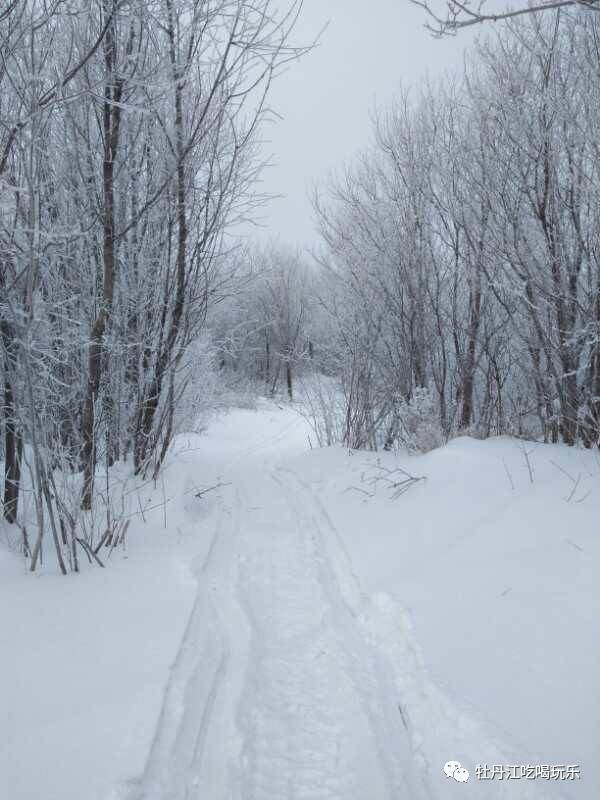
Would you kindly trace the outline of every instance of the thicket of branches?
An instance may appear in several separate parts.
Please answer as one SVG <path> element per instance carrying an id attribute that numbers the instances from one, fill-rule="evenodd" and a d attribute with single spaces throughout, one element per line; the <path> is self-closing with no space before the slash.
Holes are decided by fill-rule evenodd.
<path id="1" fill-rule="evenodd" d="M 314 347 L 313 339 L 319 335 L 315 328 L 314 294 L 315 288 L 314 276 L 300 252 L 280 244 L 272 244 L 265 247 L 255 247 L 247 257 L 245 273 L 238 274 L 236 290 L 211 318 L 211 331 L 217 354 L 220 369 L 245 376 L 256 392 L 272 396 L 283 392 L 290 400 L 294 399 L 296 378 L 311 369 Z"/>
<path id="2" fill-rule="evenodd" d="M 78 566 L 78 548 L 88 555 L 96 546 L 93 532 L 84 537 L 85 515 L 92 509 L 98 484 L 97 469 L 131 456 L 137 475 L 156 475 L 172 438 L 180 405 L 190 379 L 189 348 L 203 329 L 209 309 L 222 295 L 240 257 L 227 237 L 228 229 L 248 216 L 257 200 L 254 187 L 260 164 L 257 131 L 266 111 L 265 100 L 276 69 L 297 53 L 287 43 L 301 4 L 296 0 L 279 10 L 268 0 L 21 0 L 0 9 L 0 313 L 3 440 L 0 457 L 4 461 L 3 514 L 7 523 L 22 526 L 22 546 L 35 570 L 45 533 L 52 534 L 61 571 Z M 24 486 L 35 511 L 34 532 L 26 530 L 19 505 Z M 64 475 L 79 476 L 79 481 L 64 482 Z"/>
<path id="3" fill-rule="evenodd" d="M 107 473 L 118 461 L 130 461 L 135 475 L 155 479 L 187 407 L 195 415 L 216 384 L 201 375 L 202 365 L 249 381 L 262 392 L 297 398 L 297 377 L 309 375 L 302 398 L 321 443 L 343 442 L 352 448 L 432 447 L 461 431 L 483 436 L 506 433 L 589 447 L 600 443 L 600 68 L 600 16 L 584 9 L 522 15 L 473 50 L 462 78 L 405 94 L 375 117 L 373 145 L 315 198 L 322 243 L 313 268 L 297 252 L 276 246 L 242 252 L 228 232 L 251 214 L 259 199 L 254 190 L 261 164 L 258 134 L 268 91 L 278 67 L 300 52 L 287 45 L 301 2 L 278 15 L 269 0 L 25 0 L 0 10 L 0 366 L 4 518 L 35 570 L 46 534 L 51 536 L 61 570 L 77 569 L 80 555 L 92 560 L 124 534 L 124 520 L 112 511 Z M 98 495 L 107 509 L 106 522 L 95 523 Z"/>
<path id="4" fill-rule="evenodd" d="M 600 12 L 600 0 L 523 0 L 514 4 L 506 4 L 498 0 L 444 0 L 409 0 L 426 12 L 426 27 L 437 37 L 455 34 L 465 28 L 488 23 L 494 23 L 527 15 L 536 15 L 576 6 L 583 10 Z"/>
<path id="5" fill-rule="evenodd" d="M 461 80 L 407 94 L 377 116 L 373 146 L 319 195 L 315 202 L 324 244 L 321 257 L 327 277 L 323 305 L 329 317 L 331 351 L 340 368 L 344 397 L 343 442 L 352 447 L 387 447 L 420 439 L 430 446 L 460 431 L 483 435 L 510 433 L 570 444 L 597 445 L 600 437 L 600 69 L 600 16 L 582 10 L 525 16 L 473 50 Z"/>

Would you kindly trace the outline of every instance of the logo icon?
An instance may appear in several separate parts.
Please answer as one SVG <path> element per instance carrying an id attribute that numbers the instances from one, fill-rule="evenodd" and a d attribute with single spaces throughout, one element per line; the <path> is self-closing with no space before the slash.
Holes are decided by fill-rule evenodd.
<path id="1" fill-rule="evenodd" d="M 458 782 L 464 783 L 468 781 L 469 777 L 469 771 L 465 768 L 457 761 L 449 761 L 444 765 L 443 770 L 447 778 L 453 777 Z"/>

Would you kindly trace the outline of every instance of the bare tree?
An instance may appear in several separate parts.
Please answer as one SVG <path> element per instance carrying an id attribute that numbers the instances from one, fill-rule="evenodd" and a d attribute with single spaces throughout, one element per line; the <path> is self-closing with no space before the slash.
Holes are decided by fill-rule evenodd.
<path id="1" fill-rule="evenodd" d="M 574 7 L 590 11 L 600 11 L 600 0 L 529 0 L 514 8 L 505 6 L 498 8 L 494 8 L 498 0 L 446 0 L 445 4 L 440 3 L 440 10 L 429 0 L 409 0 L 414 4 L 424 9 L 430 21 L 425 25 L 434 35 L 439 36 L 454 34 L 462 29 L 483 23 L 493 23 L 533 14 Z"/>
<path id="2" fill-rule="evenodd" d="M 135 472 L 157 475 L 193 392 L 193 345 L 203 337 L 209 311 L 226 293 L 241 246 L 229 230 L 253 214 L 261 198 L 255 186 L 263 164 L 258 144 L 270 86 L 280 66 L 306 51 L 288 43 L 303 2 L 294 0 L 281 10 L 270 0 L 151 0 L 101 0 L 97 3 L 29 0 L 5 4 L 0 13 L 0 375 L 3 385 L 0 407 L 3 431 L 0 455 L 4 462 L 3 510 L 6 521 L 23 529 L 23 548 L 34 570 L 42 557 L 46 533 L 51 533 L 60 569 L 79 568 L 78 552 L 98 563 L 98 547 L 114 542 L 115 514 L 109 511 L 104 531 L 99 531 L 98 504 L 111 508 L 110 471 L 114 461 L 133 455 Z M 35 514 L 22 502 L 24 473 Z M 30 547 L 26 526 L 36 530 Z"/>
<path id="3" fill-rule="evenodd" d="M 462 81 L 405 95 L 377 117 L 374 144 L 315 200 L 324 245 L 320 258 L 331 279 L 328 306 L 333 317 L 340 376 L 346 407 L 345 443 L 353 446 L 390 447 L 408 440 L 418 426 L 426 443 L 440 440 L 435 426 L 445 437 L 460 430 L 485 435 L 506 432 L 589 446 L 599 443 L 597 346 L 598 222 L 600 175 L 595 129 L 599 106 L 598 19 L 594 14 L 523 18 L 489 41 L 480 42 L 467 63 Z"/>

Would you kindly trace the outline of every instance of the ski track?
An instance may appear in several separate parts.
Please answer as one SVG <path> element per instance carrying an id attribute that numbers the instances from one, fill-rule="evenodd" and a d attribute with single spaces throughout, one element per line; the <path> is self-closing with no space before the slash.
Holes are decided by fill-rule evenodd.
<path id="1" fill-rule="evenodd" d="M 171 673 L 156 734 L 144 774 L 130 797 L 136 800 L 436 800 L 442 797 L 474 797 L 520 800 L 548 797 L 529 783 L 460 784 L 440 778 L 443 762 L 458 755 L 472 765 L 482 760 L 477 748 L 488 732 L 457 709 L 427 679 L 406 614 L 387 596 L 368 597 L 362 590 L 341 537 L 317 494 L 294 471 L 277 465 L 275 457 L 259 445 L 248 449 L 227 465 L 232 489 L 220 501 L 213 540 L 203 564 L 197 567 L 198 592 L 181 647 Z M 497 757 L 496 763 L 517 763 L 491 744 L 487 751 Z"/>
<path id="2" fill-rule="evenodd" d="M 268 490 L 270 503 L 263 494 L 261 516 L 254 515 L 249 535 L 240 539 L 240 565 L 238 593 L 252 625 L 253 633 L 247 680 L 239 717 L 244 736 L 244 800 L 304 800 L 366 798 L 381 800 L 402 796 L 419 797 L 415 792 L 405 794 L 408 787 L 404 776 L 394 773 L 373 720 L 382 701 L 373 666 L 365 655 L 367 648 L 357 641 L 359 634 L 320 553 L 316 537 L 282 477 L 271 474 Z M 253 486 L 253 503 L 257 500 L 258 487 Z"/>
<path id="3" fill-rule="evenodd" d="M 510 764 L 521 763 L 522 758 L 510 745 L 498 740 L 496 734 L 484 721 L 457 707 L 429 678 L 407 614 L 389 595 L 369 596 L 363 592 L 342 537 L 336 528 L 318 494 L 293 470 L 285 468 L 283 472 L 289 475 L 296 489 L 296 501 L 305 509 L 310 509 L 312 528 L 318 538 L 319 549 L 339 588 L 339 594 L 353 613 L 358 610 L 358 625 L 365 644 L 374 650 L 384 692 L 380 714 L 384 714 L 395 704 L 409 739 L 408 771 L 415 770 L 420 777 L 424 796 L 432 800 L 451 797 L 464 798 L 474 797 L 492 800 L 561 800 L 560 788 L 540 782 L 522 781 L 489 781 L 484 784 L 475 779 L 464 785 L 443 778 L 441 767 L 453 752 L 472 770 L 477 763 Z M 401 751 L 389 737 L 386 751 L 393 760 L 399 760 Z M 422 797 L 411 791 L 407 794 L 397 793 L 396 798 Z M 400 762 L 401 768 L 408 768 L 406 758 Z"/>
<path id="4" fill-rule="evenodd" d="M 212 541 L 203 564 L 196 565 L 197 594 L 178 656 L 172 668 L 156 733 L 149 755 L 145 771 L 138 787 L 127 795 L 142 800 L 186 800 L 201 796 L 218 799 L 233 797 L 231 786 L 235 780 L 235 764 L 238 745 L 230 706 L 236 695 L 236 666 L 246 660 L 245 618 L 235 602 L 235 595 L 228 589 L 235 581 L 235 545 L 239 532 L 238 504 L 234 501 L 232 510 L 227 508 L 221 500 Z M 236 625 L 236 637 L 230 637 L 229 631 L 232 625 Z"/>

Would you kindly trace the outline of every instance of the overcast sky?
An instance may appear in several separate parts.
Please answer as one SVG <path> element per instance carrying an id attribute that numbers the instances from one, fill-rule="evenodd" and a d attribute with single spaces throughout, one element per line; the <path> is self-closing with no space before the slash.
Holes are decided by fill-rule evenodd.
<path id="1" fill-rule="evenodd" d="M 311 187 L 368 143 L 370 135 L 370 116 L 376 104 L 381 104 L 392 98 L 401 83 L 406 86 L 413 85 L 424 75 L 436 76 L 460 65 L 464 46 L 472 36 L 466 34 L 442 40 L 433 39 L 424 28 L 424 14 L 406 0 L 304 0 L 304 9 L 294 39 L 303 44 L 312 40 L 325 24 L 330 22 L 316 49 L 289 67 L 273 86 L 270 105 L 283 117 L 267 126 L 265 148 L 275 164 L 264 173 L 262 189 L 267 193 L 285 196 L 272 200 L 262 214 L 261 238 L 280 238 L 282 242 L 301 245 L 313 243 L 315 236 L 310 197 Z"/>
<path id="2" fill-rule="evenodd" d="M 313 39 L 325 24 L 329 23 L 316 49 L 289 67 L 273 86 L 270 104 L 283 118 L 266 126 L 266 153 L 272 155 L 273 166 L 264 172 L 262 189 L 269 194 L 285 196 L 271 201 L 261 214 L 263 227 L 259 238 L 280 238 L 282 242 L 301 245 L 310 244 L 315 238 L 310 195 L 313 186 L 369 142 L 371 111 L 392 98 L 400 85 L 413 85 L 426 75 L 435 76 L 460 65 L 464 47 L 471 37 L 467 35 L 441 40 L 435 39 L 423 28 L 424 14 L 406 0 L 304 0 L 304 10 L 294 37 L 295 41 L 304 43 Z"/>

